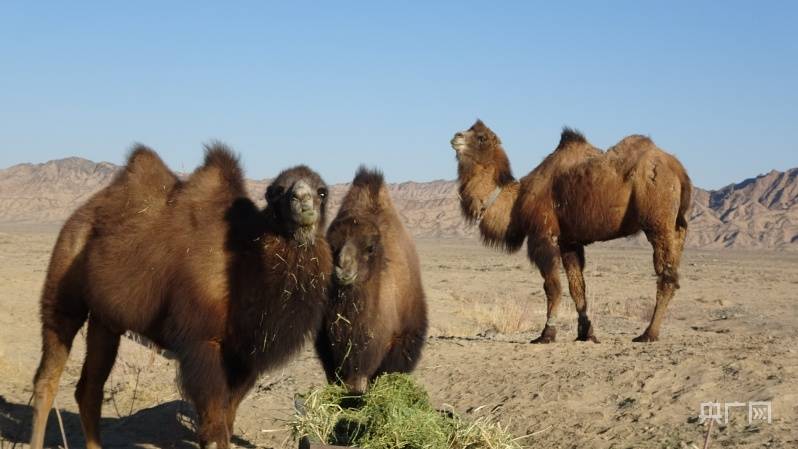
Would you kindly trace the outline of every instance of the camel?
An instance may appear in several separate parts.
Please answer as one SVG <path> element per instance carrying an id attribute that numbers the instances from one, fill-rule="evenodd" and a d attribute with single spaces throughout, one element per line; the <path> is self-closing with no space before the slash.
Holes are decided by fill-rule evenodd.
<path id="1" fill-rule="evenodd" d="M 361 167 L 357 172 L 340 208 L 327 233 L 327 238 L 333 251 L 335 264 L 329 308 L 323 322 L 323 327 L 316 340 L 316 348 L 329 382 L 342 381 L 352 393 L 364 393 L 369 382 L 385 372 L 411 372 L 419 360 L 427 329 L 427 310 L 415 245 L 396 212 L 380 172 Z"/>
<path id="2" fill-rule="evenodd" d="M 657 276 L 656 305 L 649 325 L 634 342 L 652 342 L 658 340 L 662 321 L 669 303 L 679 285 L 678 268 L 685 241 L 692 186 L 685 169 L 675 157 L 661 150 L 647 136 L 630 135 L 605 152 L 593 147 L 580 132 L 564 128 L 558 147 L 526 176 L 517 181 L 513 176 L 509 160 L 497 135 L 478 119 L 473 126 L 454 135 L 451 144 L 456 153 L 461 211 L 467 221 L 477 224 L 484 244 L 511 252 L 516 252 L 527 238 L 528 257 L 538 268 L 543 278 L 547 304 L 547 320 L 542 332 L 532 343 L 549 343 L 555 341 L 557 310 L 561 295 L 558 264 L 562 263 L 567 276 L 570 293 L 578 314 L 577 340 L 598 342 L 588 315 L 583 274 L 585 263 L 584 245 L 633 235 L 643 230 L 653 249 L 654 270 Z"/>
<path id="3" fill-rule="evenodd" d="M 198 435 L 201 447 L 228 448 L 238 405 L 262 372 L 286 361 L 318 330 L 327 302 L 327 290 L 332 269 L 331 252 L 324 236 L 327 187 L 317 174 L 303 165 L 283 171 L 267 189 L 268 207 L 259 211 L 245 193 L 244 178 L 236 157 L 222 143 L 206 146 L 205 162 L 185 181 L 179 181 L 152 150 L 142 146 L 135 147 L 125 167 L 110 184 L 77 209 L 63 226 L 53 251 L 41 299 L 43 351 L 34 382 L 34 416 L 31 448 L 42 448 L 47 419 L 75 334 L 88 319 L 86 358 L 75 394 L 88 449 L 101 447 L 99 427 L 104 384 L 114 364 L 121 334 L 130 329 L 177 355 L 180 369 L 180 387 L 199 413 Z"/>

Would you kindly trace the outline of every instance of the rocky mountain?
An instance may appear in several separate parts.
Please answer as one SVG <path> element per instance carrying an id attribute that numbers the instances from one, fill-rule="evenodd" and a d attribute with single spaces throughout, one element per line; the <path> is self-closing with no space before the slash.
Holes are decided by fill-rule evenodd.
<path id="1" fill-rule="evenodd" d="M 740 248 L 765 248 L 798 250 L 798 168 L 793 168 L 783 172 L 775 171 L 712 191 L 698 190 L 694 195 L 690 221 L 690 233 L 689 242 L 691 246 L 721 248 L 729 247 Z"/>
<path id="2" fill-rule="evenodd" d="M 798 250 L 798 167 L 782 172 L 775 171 L 712 191 L 696 189 L 690 221 L 689 246 L 705 248 L 725 248 Z M 0 171 L 0 224 L 17 226 L 48 224 L 57 225 L 93 193 L 108 183 L 120 167 L 104 162 L 97 163 L 73 157 L 39 164 L 20 164 Z M 412 233 L 417 237 L 430 238 L 454 238 L 476 236 L 475 229 L 465 224 L 460 215 L 457 197 L 457 187 L 455 181 L 434 181 L 425 183 L 409 182 L 390 185 L 390 190 L 399 211 Z M 263 197 L 268 180 L 249 180 L 248 185 L 250 196 L 262 205 Z M 348 186 L 343 183 L 331 187 L 331 216 L 335 212 Z M 633 245 L 644 241 L 641 236 L 627 241 Z"/>

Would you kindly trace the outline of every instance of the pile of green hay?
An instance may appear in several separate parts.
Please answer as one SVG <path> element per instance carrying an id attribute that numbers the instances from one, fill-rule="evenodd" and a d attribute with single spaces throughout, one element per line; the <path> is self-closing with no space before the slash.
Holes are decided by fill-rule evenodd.
<path id="1" fill-rule="evenodd" d="M 353 446 L 365 449 L 518 449 L 522 447 L 501 424 L 486 417 L 478 418 L 469 422 L 452 413 L 438 411 L 433 408 L 426 391 L 405 374 L 387 374 L 377 379 L 363 396 L 357 397 L 348 396 L 345 389 L 336 385 L 315 388 L 299 398 L 296 415 L 290 425 L 295 437 L 307 437 L 312 441 L 330 445 Z"/>

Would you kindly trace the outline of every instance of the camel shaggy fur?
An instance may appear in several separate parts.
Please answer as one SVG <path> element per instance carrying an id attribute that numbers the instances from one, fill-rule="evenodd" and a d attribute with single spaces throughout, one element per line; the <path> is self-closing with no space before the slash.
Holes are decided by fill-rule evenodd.
<path id="1" fill-rule="evenodd" d="M 366 389 L 368 382 L 383 373 L 412 371 L 419 360 L 427 329 L 427 311 L 415 246 L 396 212 L 381 173 L 360 167 L 337 215 L 326 234 L 334 255 L 335 266 L 329 307 L 316 343 L 316 348 L 330 382 L 341 381 L 353 392 L 362 393 Z"/>
<path id="2" fill-rule="evenodd" d="M 580 133 L 566 128 L 556 149 L 528 175 L 517 181 L 512 174 L 509 161 L 498 136 L 479 119 L 470 129 L 455 134 L 451 144 L 457 154 L 459 189 L 462 213 L 467 220 L 477 223 L 484 243 L 511 252 L 517 251 L 527 238 L 528 256 L 542 274 L 547 302 L 547 322 L 540 336 L 532 343 L 547 343 L 555 340 L 557 310 L 561 295 L 558 266 L 562 262 L 578 315 L 578 340 L 597 341 L 588 315 L 583 272 L 585 261 L 584 246 L 593 242 L 611 240 L 643 231 L 653 248 L 654 269 L 658 278 L 655 309 L 648 328 L 633 341 L 644 342 L 657 341 L 667 306 L 679 285 L 677 272 L 687 232 L 687 218 L 692 188 L 687 172 L 675 157 L 661 150 L 648 137 L 632 134 L 605 152 L 593 147 Z"/>
<path id="3" fill-rule="evenodd" d="M 330 249 L 323 235 L 327 188 L 318 175 L 303 165 L 281 173 L 268 189 L 268 207 L 259 211 L 245 193 L 243 175 L 235 156 L 220 143 L 207 147 L 204 164 L 182 183 L 151 150 L 140 146 L 133 151 L 125 167 L 108 186 L 79 208 L 63 226 L 53 252 L 41 300 L 43 354 L 34 382 L 34 417 L 31 447 L 42 448 L 47 417 L 75 335 L 88 317 L 86 357 L 75 395 L 88 448 L 100 448 L 99 424 L 104 384 L 114 363 L 121 334 L 131 329 L 174 353 L 179 360 L 181 389 L 193 403 L 199 415 L 198 435 L 202 447 L 228 448 L 237 407 L 260 373 L 287 360 L 309 338 L 314 337 L 327 304 L 327 289 L 332 266 Z"/>

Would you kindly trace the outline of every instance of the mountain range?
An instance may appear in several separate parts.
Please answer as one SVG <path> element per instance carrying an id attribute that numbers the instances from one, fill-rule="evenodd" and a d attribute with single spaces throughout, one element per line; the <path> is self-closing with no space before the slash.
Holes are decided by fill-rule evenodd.
<path id="1" fill-rule="evenodd" d="M 687 245 L 694 248 L 716 248 L 798 250 L 798 167 L 781 172 L 776 170 L 715 190 L 694 189 Z M 106 162 L 96 163 L 76 156 L 37 164 L 24 163 L 0 170 L 0 225 L 22 226 L 31 225 L 57 225 L 64 221 L 73 210 L 110 181 L 120 167 Z M 401 216 L 412 233 L 418 238 L 459 238 L 476 236 L 476 229 L 466 224 L 460 214 L 456 181 L 439 180 L 428 182 L 406 182 L 389 185 L 390 192 Z M 263 195 L 269 180 L 248 180 L 249 195 L 260 205 L 264 205 Z M 330 216 L 335 213 L 347 188 L 347 184 L 331 185 Z M 626 244 L 642 244 L 645 240 L 639 236 L 625 240 Z"/>

